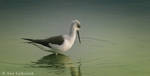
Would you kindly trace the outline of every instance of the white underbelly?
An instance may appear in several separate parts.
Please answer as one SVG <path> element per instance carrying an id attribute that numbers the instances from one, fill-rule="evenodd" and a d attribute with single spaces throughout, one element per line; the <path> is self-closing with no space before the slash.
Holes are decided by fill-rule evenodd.
<path id="1" fill-rule="evenodd" d="M 50 44 L 50 46 L 53 48 L 51 49 L 63 51 L 67 51 L 72 47 L 73 43 L 68 41 L 69 40 L 65 40 L 65 42 L 61 45 Z"/>

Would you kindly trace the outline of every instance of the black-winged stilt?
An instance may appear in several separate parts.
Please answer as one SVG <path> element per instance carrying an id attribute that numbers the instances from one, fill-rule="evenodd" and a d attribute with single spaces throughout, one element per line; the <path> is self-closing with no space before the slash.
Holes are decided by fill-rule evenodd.
<path id="1" fill-rule="evenodd" d="M 72 21 L 71 27 L 69 33 L 70 34 L 63 35 L 55 36 L 45 39 L 34 39 L 22 38 L 22 39 L 30 41 L 27 43 L 30 43 L 39 44 L 49 48 L 51 48 L 50 52 L 56 53 L 56 54 L 60 52 L 68 51 L 72 46 L 73 45 L 76 38 L 76 35 L 78 35 L 79 42 L 81 43 L 79 31 L 80 29 L 80 21 L 76 19 Z"/>

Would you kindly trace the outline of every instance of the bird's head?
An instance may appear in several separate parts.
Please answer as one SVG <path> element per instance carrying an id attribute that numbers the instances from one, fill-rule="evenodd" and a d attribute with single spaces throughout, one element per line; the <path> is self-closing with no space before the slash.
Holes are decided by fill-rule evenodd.
<path id="1" fill-rule="evenodd" d="M 80 25 L 80 21 L 76 19 L 72 21 L 73 25 L 73 28 L 78 31 L 80 30 L 81 26 Z"/>
<path id="2" fill-rule="evenodd" d="M 72 21 L 73 25 L 73 30 L 74 28 L 77 32 L 78 38 L 80 43 L 81 43 L 79 29 L 80 31 L 81 26 L 80 25 L 80 21 L 76 19 Z"/>

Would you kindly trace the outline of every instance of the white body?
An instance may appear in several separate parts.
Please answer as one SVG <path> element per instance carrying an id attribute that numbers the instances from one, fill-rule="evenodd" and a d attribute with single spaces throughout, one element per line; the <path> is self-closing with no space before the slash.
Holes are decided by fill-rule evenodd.
<path id="1" fill-rule="evenodd" d="M 80 24 L 80 22 L 78 21 L 73 21 L 73 22 L 70 29 L 69 34 L 65 35 L 63 35 L 64 41 L 62 45 L 50 44 L 52 43 L 48 44 L 52 47 L 52 51 L 53 50 L 56 52 L 63 52 L 67 51 L 71 48 L 74 43 L 76 38 L 77 32 L 79 29 L 78 27 L 77 29 L 77 23 Z"/>

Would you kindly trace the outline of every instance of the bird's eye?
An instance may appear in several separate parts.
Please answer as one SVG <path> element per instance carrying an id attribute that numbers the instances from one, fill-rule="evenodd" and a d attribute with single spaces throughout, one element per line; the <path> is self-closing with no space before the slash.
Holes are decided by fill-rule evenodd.
<path id="1" fill-rule="evenodd" d="M 78 24 L 77 23 L 77 27 L 80 28 L 80 25 Z"/>

